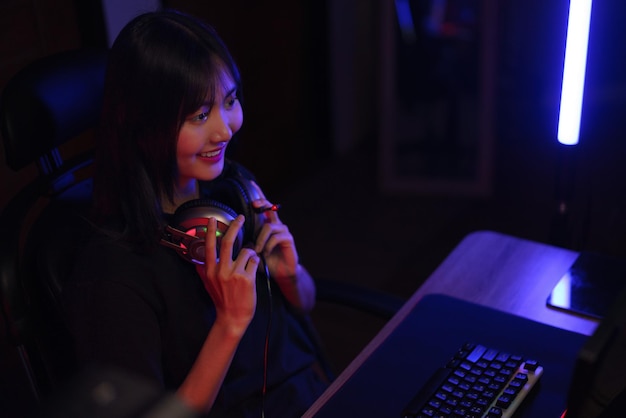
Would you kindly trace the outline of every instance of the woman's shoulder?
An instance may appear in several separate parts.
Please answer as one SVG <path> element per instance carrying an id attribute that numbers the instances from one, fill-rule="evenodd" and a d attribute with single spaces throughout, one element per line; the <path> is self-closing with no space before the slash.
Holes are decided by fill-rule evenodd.
<path id="1" fill-rule="evenodd" d="M 176 306 L 180 301 L 187 300 L 192 294 L 202 290 L 202 284 L 197 275 L 194 265 L 185 261 L 174 250 L 158 244 L 151 248 L 140 251 L 118 238 L 100 231 L 93 234 L 76 255 L 71 273 L 63 287 L 65 298 L 70 304 L 81 298 L 97 297 L 109 302 L 117 304 L 123 299 L 127 305 L 131 301 L 160 314 L 167 310 L 167 305 Z"/>
<path id="2" fill-rule="evenodd" d="M 121 283 L 127 282 L 135 286 L 142 284 L 144 278 L 157 276 L 160 271 L 175 269 L 176 265 L 170 262 L 172 258 L 166 248 L 155 245 L 154 248 L 138 249 L 110 230 L 94 229 L 93 233 L 76 254 L 74 274 L 74 279 L 82 281 L 95 281 L 99 280 L 114 281 Z"/>

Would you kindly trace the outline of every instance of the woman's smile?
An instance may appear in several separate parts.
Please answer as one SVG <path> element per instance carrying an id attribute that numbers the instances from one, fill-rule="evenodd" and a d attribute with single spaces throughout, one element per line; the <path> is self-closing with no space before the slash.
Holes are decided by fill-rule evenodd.
<path id="1" fill-rule="evenodd" d="M 221 148 L 216 150 L 203 152 L 199 154 L 198 154 L 200 158 L 207 160 L 213 161 L 217 161 L 220 160 L 223 153 L 223 148 Z"/>

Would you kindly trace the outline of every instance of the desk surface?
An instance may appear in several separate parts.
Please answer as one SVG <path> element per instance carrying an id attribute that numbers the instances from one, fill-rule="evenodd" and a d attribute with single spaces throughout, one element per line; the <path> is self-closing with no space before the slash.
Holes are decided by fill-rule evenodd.
<path id="1" fill-rule="evenodd" d="M 546 307 L 546 299 L 553 288 L 578 256 L 577 252 L 489 231 L 477 231 L 464 238 L 427 280 L 412 296 L 398 313 L 383 328 L 308 411 L 303 417 L 313 417 L 342 387 L 359 369 L 363 364 L 408 316 L 422 298 L 430 294 L 443 294 L 566 330 L 589 335 L 596 329 L 597 321 Z"/>
<path id="2" fill-rule="evenodd" d="M 490 307 L 553 326 L 591 336 L 597 325 L 597 321 L 547 307 L 546 301 L 549 294 L 580 253 L 569 250 L 489 231 L 479 231 L 469 235 L 461 242 L 411 298 L 407 304 L 413 305 L 426 294 L 441 293 L 471 302 Z"/>

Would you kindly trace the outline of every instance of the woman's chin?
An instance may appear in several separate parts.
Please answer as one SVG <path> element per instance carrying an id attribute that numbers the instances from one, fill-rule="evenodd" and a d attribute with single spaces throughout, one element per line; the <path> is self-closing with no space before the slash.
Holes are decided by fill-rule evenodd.
<path id="1" fill-rule="evenodd" d="M 213 165 L 210 170 L 205 170 L 202 172 L 200 174 L 197 178 L 199 180 L 205 181 L 209 181 L 213 180 L 219 176 L 222 173 L 223 169 L 223 162 L 218 165 Z"/>

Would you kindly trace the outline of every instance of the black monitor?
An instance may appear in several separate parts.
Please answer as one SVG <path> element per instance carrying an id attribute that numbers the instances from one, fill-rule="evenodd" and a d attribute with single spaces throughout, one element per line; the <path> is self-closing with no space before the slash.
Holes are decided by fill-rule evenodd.
<path id="1" fill-rule="evenodd" d="M 598 327 L 585 343 L 579 352 L 571 384 L 568 398 L 566 418 L 605 418 L 622 416 L 626 400 L 626 287 L 617 295 L 608 312 L 601 321 Z"/>

